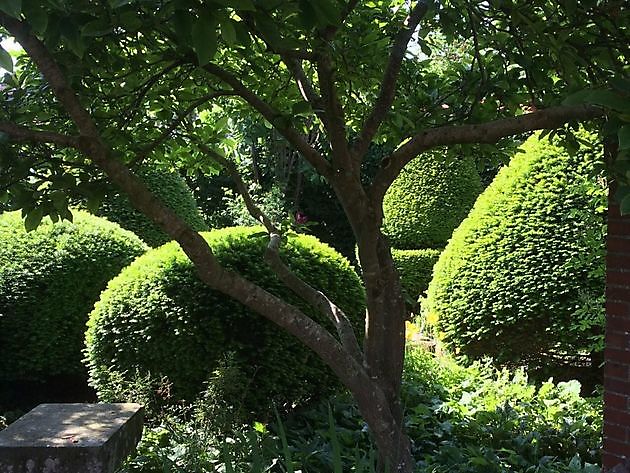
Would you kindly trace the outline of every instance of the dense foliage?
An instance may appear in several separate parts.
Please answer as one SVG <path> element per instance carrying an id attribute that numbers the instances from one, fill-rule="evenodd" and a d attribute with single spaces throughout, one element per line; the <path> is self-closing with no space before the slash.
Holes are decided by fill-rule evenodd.
<path id="1" fill-rule="evenodd" d="M 407 250 L 402 250 L 392 249 L 392 256 L 397 270 L 398 270 L 403 288 L 408 296 L 415 302 L 418 296 L 425 292 L 431 280 L 433 268 L 440 254 L 440 250 L 427 248 L 429 249 Z"/>
<path id="2" fill-rule="evenodd" d="M 582 133 L 583 146 L 572 154 L 556 143 L 533 136 L 480 197 L 468 217 L 454 233 L 452 239 L 437 263 L 428 294 L 429 311 L 436 316 L 446 344 L 459 352 L 476 358 L 489 355 L 501 362 L 525 363 L 532 367 L 567 365 L 580 362 L 580 357 L 603 349 L 604 250 L 606 187 L 598 173 L 602 152 L 592 136 Z"/>
<path id="3" fill-rule="evenodd" d="M 548 473 L 599 473 L 599 449 L 601 445 L 601 401 L 580 398 L 578 383 L 544 383 L 540 388 L 529 384 L 523 372 L 498 371 L 480 363 L 464 369 L 447 358 L 437 358 L 419 349 L 409 348 L 403 388 L 407 421 L 413 441 L 417 473 L 506 473 L 538 471 Z M 184 419 L 180 416 L 166 416 L 154 427 L 146 430 L 137 455 L 120 470 L 126 473 L 146 473 L 165 470 L 175 473 L 205 473 L 223 469 L 236 472 L 297 471 L 312 473 L 375 472 L 375 451 L 369 435 L 355 405 L 348 396 L 342 395 L 267 426 L 256 422 L 254 428 L 236 426 L 227 437 L 217 436 L 211 427 L 214 417 L 205 400 L 200 400 Z"/>
<path id="4" fill-rule="evenodd" d="M 193 399 L 211 379 L 214 371 L 225 362 L 242 372 L 240 383 L 232 383 L 228 396 L 241 406 L 245 417 L 252 411 L 264 413 L 272 401 L 282 406 L 320 397 L 337 388 L 334 376 L 315 356 L 296 339 L 228 297 L 210 289 L 199 281 L 192 265 L 176 243 L 172 242 L 150 252 L 138 259 L 109 284 L 91 315 L 87 337 L 87 354 L 91 381 L 104 401 L 129 397 L 128 387 L 139 377 L 154 385 L 170 384 L 170 400 Z M 313 286 L 327 293 L 347 313 L 359 333 L 364 311 L 364 293 L 359 280 L 347 261 L 332 249 L 309 236 L 293 234 L 282 248 L 282 256 L 293 271 Z M 228 269 L 237 270 L 269 291 L 300 307 L 316 320 L 328 325 L 328 320 L 297 297 L 275 277 L 263 259 L 267 239 L 257 228 L 226 228 L 204 234 L 219 262 Z"/>
<path id="5" fill-rule="evenodd" d="M 200 231 L 208 229 L 206 225 L 191 192 L 183 178 L 176 173 L 154 168 L 145 167 L 140 169 L 138 173 L 152 192 L 189 224 L 194 229 Z M 152 248 L 172 240 L 169 236 L 155 225 L 152 221 L 134 208 L 127 197 L 112 189 L 97 210 L 97 215 L 105 217 L 119 224 L 124 228 L 133 232 Z"/>
<path id="6" fill-rule="evenodd" d="M 443 248 L 453 232 L 469 211 L 482 189 L 479 175 L 473 158 L 469 156 L 450 159 L 436 153 L 425 153 L 405 166 L 401 173 L 388 190 L 383 203 L 384 219 L 383 224 L 384 230 L 394 248 L 406 249 Z"/>
<path id="7" fill-rule="evenodd" d="M 85 370 L 81 363 L 85 328 L 90 310 L 109 280 L 147 248 L 132 232 L 121 229 L 118 225 L 80 211 L 74 211 L 74 221 L 52 222 L 47 219 L 35 230 L 27 232 L 19 212 L 0 214 L 0 379 L 2 383 L 20 380 L 44 380 L 57 375 L 85 375 Z"/>

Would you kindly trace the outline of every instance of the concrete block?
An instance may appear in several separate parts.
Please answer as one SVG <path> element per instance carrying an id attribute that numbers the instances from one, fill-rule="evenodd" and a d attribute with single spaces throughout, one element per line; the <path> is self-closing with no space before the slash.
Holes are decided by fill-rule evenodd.
<path id="1" fill-rule="evenodd" d="M 129 454 L 133 453 L 142 433 L 143 419 L 143 408 L 138 404 L 41 404 L 0 432 L 0 473 L 112 473 Z"/>

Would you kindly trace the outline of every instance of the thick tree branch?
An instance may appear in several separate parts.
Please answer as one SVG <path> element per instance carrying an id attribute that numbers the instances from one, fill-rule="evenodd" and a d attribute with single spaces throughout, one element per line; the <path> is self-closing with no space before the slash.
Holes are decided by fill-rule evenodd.
<path id="1" fill-rule="evenodd" d="M 358 392 L 365 383 L 373 384 L 361 366 L 329 332 L 293 306 L 239 275 L 220 266 L 204 238 L 195 231 L 151 193 L 144 183 L 137 178 L 123 163 L 111 158 L 108 148 L 101 139 L 95 125 L 86 109 L 81 104 L 56 63 L 43 44 L 31 34 L 27 25 L 0 12 L 0 22 L 19 42 L 49 83 L 58 100 L 73 120 L 80 132 L 79 148 L 99 167 L 107 174 L 110 179 L 126 193 L 133 205 L 177 241 L 193 263 L 201 280 L 208 285 L 239 301 L 247 307 L 267 318 L 295 336 L 319 355 L 324 362 L 332 369 L 347 387 Z M 380 396 L 378 386 L 374 385 L 374 396 Z M 387 409 L 386 403 L 382 408 Z"/>
<path id="2" fill-rule="evenodd" d="M 349 145 L 346 132 L 345 123 L 345 114 L 337 94 L 334 77 L 334 73 L 330 56 L 324 55 L 317 61 L 317 70 L 324 107 L 324 113 L 326 117 L 324 124 L 331 143 L 333 159 L 333 163 L 337 171 L 344 169 L 347 173 L 352 171 L 352 163 L 350 159 Z"/>
<path id="3" fill-rule="evenodd" d="M 363 364 L 363 357 L 352 325 L 344 312 L 322 292 L 314 288 L 299 277 L 285 264 L 280 255 L 280 248 L 282 236 L 280 231 L 254 201 L 249 192 L 246 185 L 234 163 L 197 140 L 194 140 L 199 149 L 211 159 L 225 167 L 235 184 L 238 191 L 241 195 L 250 214 L 265 226 L 270 236 L 269 244 L 265 253 L 265 258 L 270 267 L 278 277 L 287 287 L 329 319 L 334 325 L 343 346 L 357 362 Z"/>
<path id="4" fill-rule="evenodd" d="M 10 122 L 0 122 L 0 132 L 7 134 L 11 141 L 22 143 L 42 143 L 55 144 L 64 147 L 79 148 L 79 141 L 78 137 L 47 131 L 30 129 Z"/>
<path id="5" fill-rule="evenodd" d="M 514 117 L 500 119 L 481 124 L 444 126 L 437 128 L 425 130 L 416 135 L 383 160 L 381 168 L 375 177 L 369 191 L 373 202 L 381 202 L 383 197 L 387 190 L 406 164 L 422 152 L 435 147 L 459 144 L 484 143 L 496 143 L 499 139 L 521 133 L 542 129 L 554 129 L 572 120 L 584 121 L 603 116 L 605 112 L 599 107 L 584 105 L 574 106 L 557 106 Z"/>
<path id="6" fill-rule="evenodd" d="M 243 84 L 238 78 L 228 71 L 214 64 L 210 63 L 203 66 L 206 71 L 231 86 L 233 90 L 256 110 L 280 132 L 305 158 L 322 176 L 329 178 L 332 176 L 332 168 L 330 164 L 316 149 L 309 145 L 306 139 L 290 124 L 284 123 L 288 117 L 284 117 L 280 112 L 276 110 Z"/>
<path id="7" fill-rule="evenodd" d="M 389 59 L 383 77 L 379 94 L 372 110 L 362 127 L 359 137 L 353 147 L 353 153 L 358 159 L 362 159 L 391 106 L 395 96 L 400 69 L 409 43 L 418 25 L 428 10 L 428 4 L 427 0 L 420 0 L 413 8 L 405 23 L 396 36 L 390 51 Z"/>
<path id="8" fill-rule="evenodd" d="M 334 325 L 336 329 L 343 347 L 359 364 L 363 364 L 363 357 L 353 328 L 349 320 L 344 312 L 322 292 L 311 286 L 293 273 L 281 259 L 279 251 L 281 243 L 282 235 L 278 233 L 270 233 L 270 241 L 265 254 L 265 259 L 278 277 L 286 286 L 312 306 L 329 318 Z"/>

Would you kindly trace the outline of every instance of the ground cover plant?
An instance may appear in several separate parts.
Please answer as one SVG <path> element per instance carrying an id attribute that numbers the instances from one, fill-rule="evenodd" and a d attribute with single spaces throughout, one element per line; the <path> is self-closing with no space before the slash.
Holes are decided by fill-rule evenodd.
<path id="1" fill-rule="evenodd" d="M 541 472 L 552 473 L 594 473 L 600 471 L 601 423 L 601 399 L 586 399 L 579 396 L 580 388 L 578 382 L 556 383 L 550 380 L 538 386 L 529 385 L 524 371 L 500 371 L 483 362 L 464 368 L 446 357 L 438 358 L 420 348 L 409 348 L 403 387 L 406 425 L 413 441 L 414 472 L 509 473 Z M 200 400 L 183 418 L 172 413 L 158 420 L 152 428 L 147 429 L 136 456 L 122 468 L 121 473 L 177 472 L 202 473 L 215 471 L 252 472 L 273 472 L 300 471 L 308 473 L 374 472 L 376 465 L 376 450 L 355 403 L 347 394 L 333 397 L 320 404 L 266 424 L 256 423 L 250 426 L 234 426 L 228 431 L 216 429 L 212 408 L 208 411 L 208 398 Z"/>
<path id="2" fill-rule="evenodd" d="M 0 49 L 0 64 L 9 72 L 3 78 L 0 114 L 1 197 L 13 208 L 22 208 L 29 224 L 37 224 L 44 215 L 64 213 L 56 193 L 95 195 L 92 179 L 96 167 L 142 212 L 180 244 L 205 284 L 241 302 L 298 338 L 321 358 L 352 393 L 378 447 L 380 469 L 392 464 L 403 473 L 412 470 L 411 443 L 404 427 L 400 393 L 404 355 L 404 323 L 408 313 L 388 242 L 381 230 L 384 194 L 406 164 L 431 148 L 500 143 L 504 138 L 540 129 L 557 129 L 569 122 L 607 118 L 604 134 L 618 141 L 622 154 L 629 148 L 627 117 L 628 10 L 617 2 L 488 1 L 449 0 L 441 2 L 390 0 L 359 1 L 223 0 L 209 3 L 192 0 L 137 0 L 97 3 L 90 0 L 0 1 L 0 35 L 15 38 L 25 50 L 16 60 Z M 322 292 L 303 283 L 279 257 L 285 227 L 264 217 L 234 165 L 240 159 L 231 130 L 246 116 L 276 130 L 329 185 L 345 213 L 357 243 L 367 305 L 364 343 L 360 346 L 342 312 Z M 175 155 L 176 164 L 188 172 L 227 169 L 251 211 L 269 233 L 268 255 L 274 271 L 287 286 L 334 323 L 330 331 L 300 310 L 219 263 L 204 239 L 152 194 L 132 170 L 140 163 L 167 162 Z M 372 145 L 385 143 L 391 152 L 381 160 L 372 181 L 363 183 L 360 170 Z M 313 127 L 322 138 L 314 144 L 308 136 Z M 570 128 L 562 131 L 571 142 Z"/>

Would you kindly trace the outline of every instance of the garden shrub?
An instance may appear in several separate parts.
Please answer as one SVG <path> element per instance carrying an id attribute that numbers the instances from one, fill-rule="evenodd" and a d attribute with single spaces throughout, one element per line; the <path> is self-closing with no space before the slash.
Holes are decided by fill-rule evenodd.
<path id="1" fill-rule="evenodd" d="M 527 140 L 508 167 L 501 170 L 494 181 L 479 198 L 473 209 L 457 230 L 436 264 L 428 292 L 428 311 L 438 318 L 438 327 L 446 344 L 460 353 L 476 358 L 488 355 L 503 363 L 528 364 L 532 369 L 570 366 L 580 362 L 581 356 L 599 353 L 603 348 L 604 249 L 606 189 L 602 179 L 595 177 L 600 165 L 601 147 L 596 145 L 593 137 L 582 132 L 581 139 L 590 143 L 572 155 L 558 145 L 534 136 Z"/>
<path id="2" fill-rule="evenodd" d="M 385 195 L 383 206 L 384 213 L 383 230 L 390 240 L 392 247 L 402 249 L 443 248 L 453 232 L 469 211 L 482 189 L 481 183 L 474 159 L 469 156 L 453 159 L 449 159 L 437 153 L 425 153 L 408 163 Z"/>
<path id="3" fill-rule="evenodd" d="M 405 425 L 412 441 L 417 473 L 502 473 L 525 472 L 566 473 L 600 473 L 602 413 L 602 400 L 580 397 L 578 382 L 556 383 L 549 381 L 538 387 L 529 384 L 523 371 L 496 370 L 484 362 L 467 367 L 460 366 L 448 357 L 438 357 L 410 345 L 406 357 L 403 396 L 406 413 Z M 314 473 L 376 471 L 376 451 L 364 421 L 350 395 L 345 392 L 266 426 L 258 422 L 253 426 L 237 426 L 230 432 L 228 441 L 207 427 L 213 423 L 213 409 L 208 416 L 202 401 L 184 420 L 178 413 L 163 416 L 159 427 L 147 428 L 138 449 L 139 455 L 126 463 L 120 473 L 149 473 L 157 471 L 208 473 L 219 470 L 240 473 L 261 473 L 265 471 L 301 471 Z"/>
<path id="4" fill-rule="evenodd" d="M 87 335 L 87 358 L 92 383 L 102 399 L 111 400 L 126 396 L 125 385 L 138 376 L 170 383 L 171 400 L 193 400 L 204 388 L 204 384 L 227 356 L 243 373 L 243 385 L 239 397 L 232 394 L 232 402 L 242 405 L 245 412 L 264 412 L 273 400 L 279 407 L 322 396 L 337 387 L 336 378 L 322 363 L 317 356 L 285 331 L 226 296 L 205 286 L 197 277 L 193 266 L 176 243 L 171 242 L 140 257 L 108 285 L 91 315 Z M 291 235 L 282 249 L 283 258 L 296 274 L 326 294 L 344 310 L 360 334 L 364 316 L 364 293 L 359 279 L 345 259 L 331 248 L 306 235 Z M 235 227 L 211 231 L 204 235 L 221 265 L 238 273 L 276 295 L 297 306 L 330 329 L 330 322 L 304 303 L 278 280 L 263 259 L 267 238 L 258 228 Z"/>
<path id="5" fill-rule="evenodd" d="M 441 250 L 437 249 L 402 250 L 392 249 L 392 255 L 396 269 L 398 270 L 403 288 L 409 297 L 416 301 L 420 295 L 425 292 L 432 277 L 432 269 L 438 258 Z"/>
<path id="6" fill-rule="evenodd" d="M 81 211 L 73 211 L 73 222 L 63 221 L 54 224 L 46 218 L 37 229 L 27 233 L 19 211 L 0 214 L 0 382 L 25 381 L 43 381 L 57 375 L 85 375 L 85 369 L 81 364 L 85 327 L 89 313 L 108 281 L 146 249 L 145 245 L 133 234 L 106 220 Z"/>
<path id="7" fill-rule="evenodd" d="M 202 231 L 208 228 L 198 208 L 192 193 L 181 176 L 175 172 L 169 172 L 161 169 L 144 167 L 138 170 L 138 174 L 149 188 L 161 200 L 195 230 Z M 121 194 L 113 190 L 106 197 L 95 214 L 118 223 L 124 228 L 133 232 L 151 247 L 159 246 L 172 239 L 158 227 L 147 217 L 132 206 L 127 196 Z"/>

